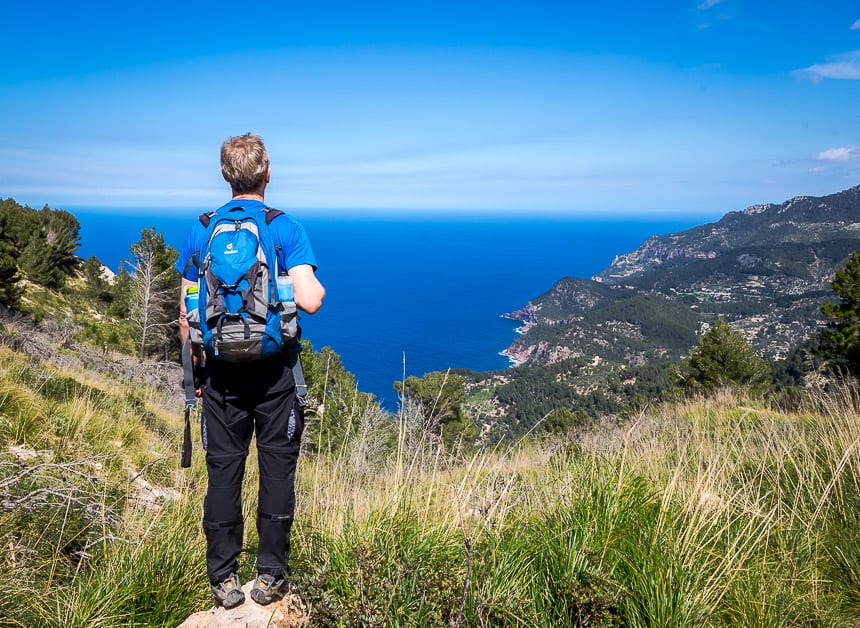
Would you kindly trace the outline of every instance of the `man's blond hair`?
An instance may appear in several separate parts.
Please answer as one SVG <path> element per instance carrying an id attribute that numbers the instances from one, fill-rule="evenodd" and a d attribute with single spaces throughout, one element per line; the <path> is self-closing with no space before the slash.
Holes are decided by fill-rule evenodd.
<path id="1" fill-rule="evenodd" d="M 221 151 L 221 169 L 224 179 L 230 184 L 234 195 L 252 193 L 257 192 L 266 179 L 269 163 L 269 156 L 262 138 L 255 134 L 247 133 L 243 135 L 231 137 L 222 144 Z"/>

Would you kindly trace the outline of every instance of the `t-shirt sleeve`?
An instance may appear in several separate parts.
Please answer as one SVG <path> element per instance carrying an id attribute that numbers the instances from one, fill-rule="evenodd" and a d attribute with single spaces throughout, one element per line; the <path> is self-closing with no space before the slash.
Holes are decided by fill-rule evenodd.
<path id="1" fill-rule="evenodd" d="M 198 281 L 198 270 L 194 263 L 191 261 L 194 254 L 199 252 L 202 247 L 201 237 L 205 237 L 205 233 L 200 222 L 196 220 L 188 231 L 182 246 L 176 263 L 174 267 L 180 274 L 184 278 L 191 281 Z"/>
<path id="2" fill-rule="evenodd" d="M 312 266 L 315 271 L 317 266 L 310 242 L 303 226 L 298 222 L 288 216 L 283 219 L 276 219 L 271 224 L 276 227 L 278 239 L 282 244 L 282 249 L 280 261 L 284 269 L 288 270 L 293 267 L 305 264 Z"/>

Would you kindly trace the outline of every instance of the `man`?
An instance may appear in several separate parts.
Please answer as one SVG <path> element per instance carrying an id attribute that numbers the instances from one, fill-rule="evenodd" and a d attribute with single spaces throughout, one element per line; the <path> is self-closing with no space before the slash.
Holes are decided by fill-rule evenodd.
<path id="1" fill-rule="evenodd" d="M 256 577 L 250 595 L 258 604 L 266 604 L 283 596 L 288 587 L 290 544 L 289 540 L 295 505 L 294 481 L 304 416 L 298 401 L 288 354 L 283 353 L 249 362 L 229 362 L 206 355 L 204 384 L 197 394 L 202 397 L 208 486 L 204 504 L 203 523 L 207 544 L 206 560 L 213 598 L 227 609 L 245 602 L 238 575 L 237 558 L 242 549 L 244 526 L 242 515 L 241 488 L 250 441 L 255 431 L 260 472 L 257 528 L 259 535 Z M 232 191 L 232 200 L 217 211 L 239 206 L 248 211 L 265 211 L 264 196 L 271 172 L 266 147 L 258 135 L 246 134 L 228 139 L 221 147 L 221 170 Z M 313 315 L 321 306 L 326 292 L 315 276 L 316 262 L 303 226 L 283 213 L 272 220 L 269 227 L 277 252 L 279 268 L 286 269 L 293 282 L 294 299 L 298 308 Z M 182 276 L 182 295 L 187 286 L 197 285 L 198 269 L 190 260 L 207 244 L 207 230 L 198 219 L 190 228 L 176 265 Z M 180 299 L 180 333 L 183 344 L 189 336 L 184 300 Z M 198 347 L 194 363 L 200 363 L 202 355 Z"/>

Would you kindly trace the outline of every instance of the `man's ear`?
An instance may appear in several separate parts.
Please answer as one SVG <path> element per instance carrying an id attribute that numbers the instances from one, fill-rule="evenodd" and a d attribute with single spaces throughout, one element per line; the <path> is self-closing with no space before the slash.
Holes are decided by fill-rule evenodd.
<path id="1" fill-rule="evenodd" d="M 267 166 L 266 183 L 268 184 L 270 181 L 271 171 L 271 167 L 269 166 Z"/>

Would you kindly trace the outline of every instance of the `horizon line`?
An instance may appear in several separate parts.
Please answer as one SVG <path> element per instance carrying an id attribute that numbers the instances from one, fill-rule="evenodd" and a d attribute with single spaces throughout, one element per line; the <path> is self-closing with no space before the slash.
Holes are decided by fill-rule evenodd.
<path id="1" fill-rule="evenodd" d="M 714 216 L 714 211 L 698 209 L 684 211 L 667 209 L 655 210 L 645 210 L 638 208 L 611 210 L 602 210 L 530 208 L 422 208 L 408 207 L 396 208 L 364 207 L 296 206 L 273 204 L 277 208 L 289 213 L 325 215 L 343 215 L 406 218 L 410 216 L 452 218 L 465 217 L 492 217 L 499 218 L 514 217 L 551 218 L 590 218 L 628 220 L 633 219 L 647 221 L 656 218 L 665 219 L 702 218 Z M 144 212 L 156 215 L 164 215 L 174 211 L 195 212 L 208 211 L 201 204 L 185 205 L 162 205 L 158 206 L 138 205 L 110 205 L 92 204 L 80 205 L 76 204 L 53 208 L 94 213 L 118 211 L 125 215 L 139 215 Z M 735 210 L 719 210 L 719 216 Z M 216 210 L 219 205 L 209 208 Z"/>

